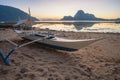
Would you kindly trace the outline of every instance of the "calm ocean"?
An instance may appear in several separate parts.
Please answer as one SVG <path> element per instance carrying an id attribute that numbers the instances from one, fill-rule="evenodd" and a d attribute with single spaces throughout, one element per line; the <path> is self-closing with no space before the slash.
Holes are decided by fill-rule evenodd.
<path id="1" fill-rule="evenodd" d="M 110 22 L 53 22 L 55 23 L 49 22 L 51 23 L 47 22 L 49 23 L 42 23 L 34 25 L 36 27 L 38 27 L 42 29 L 47 29 L 47 28 L 51 30 L 66 31 L 83 32 L 108 32 L 112 33 L 110 32 L 115 33 L 120 33 L 120 23 Z"/>

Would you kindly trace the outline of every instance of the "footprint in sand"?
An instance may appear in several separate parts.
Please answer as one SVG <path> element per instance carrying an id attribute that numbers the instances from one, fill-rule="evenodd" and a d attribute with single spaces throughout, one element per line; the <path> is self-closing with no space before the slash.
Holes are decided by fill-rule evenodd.
<path id="1" fill-rule="evenodd" d="M 21 68 L 20 73 L 25 73 L 29 71 L 27 68 Z"/>
<path id="2" fill-rule="evenodd" d="M 17 74 L 14 76 L 16 76 L 15 80 L 18 80 L 23 79 L 23 78 L 21 74 Z"/>

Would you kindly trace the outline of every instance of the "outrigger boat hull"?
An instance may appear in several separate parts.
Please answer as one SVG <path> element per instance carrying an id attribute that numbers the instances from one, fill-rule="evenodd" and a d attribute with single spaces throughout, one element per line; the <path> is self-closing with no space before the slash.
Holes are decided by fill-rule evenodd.
<path id="1" fill-rule="evenodd" d="M 88 39 L 74 40 L 67 39 L 55 37 L 51 37 L 51 38 L 38 41 L 36 42 L 43 46 L 45 46 L 56 49 L 68 51 L 75 51 L 84 47 L 90 44 L 99 40 L 101 39 Z M 22 38 L 30 40 L 35 40 L 41 38 L 41 39 L 45 36 L 39 35 L 33 35 L 29 36 L 26 36 Z"/>

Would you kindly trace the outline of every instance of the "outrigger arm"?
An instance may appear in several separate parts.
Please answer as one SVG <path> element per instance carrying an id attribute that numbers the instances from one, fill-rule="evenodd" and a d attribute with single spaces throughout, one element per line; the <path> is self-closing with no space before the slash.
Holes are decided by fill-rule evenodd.
<path id="1" fill-rule="evenodd" d="M 4 61 L 8 66 L 9 64 L 10 66 L 11 62 L 9 58 L 10 54 L 11 56 L 15 50 L 21 47 L 34 43 L 38 41 L 48 39 L 54 36 L 52 35 L 48 35 L 50 36 L 45 36 L 45 37 L 34 40 L 26 43 L 24 43 L 20 45 L 16 44 L 16 43 L 11 41 L 8 39 L 4 40 L 7 41 L 12 44 L 16 46 L 9 52 L 8 52 L 7 56 L 2 50 L 0 50 L 0 54 L 2 57 Z"/>

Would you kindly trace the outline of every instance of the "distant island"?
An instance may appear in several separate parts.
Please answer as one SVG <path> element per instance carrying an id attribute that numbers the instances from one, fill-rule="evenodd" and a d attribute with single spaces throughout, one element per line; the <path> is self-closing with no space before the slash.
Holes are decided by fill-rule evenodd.
<path id="1" fill-rule="evenodd" d="M 28 19 L 29 15 L 29 14 L 17 8 L 12 7 L 8 6 L 0 5 L 0 22 L 3 22 L 1 21 L 6 22 L 15 22 L 19 20 L 18 18 L 23 19 Z M 39 20 L 37 18 L 33 17 L 32 16 L 32 20 Z"/>
<path id="2" fill-rule="evenodd" d="M 65 16 L 60 20 L 97 20 L 100 21 L 98 20 L 105 21 L 120 21 L 120 18 L 114 19 L 104 19 L 95 17 L 95 15 L 94 14 L 86 13 L 82 10 L 81 10 L 77 11 L 77 12 L 73 17 L 71 16 Z"/>

